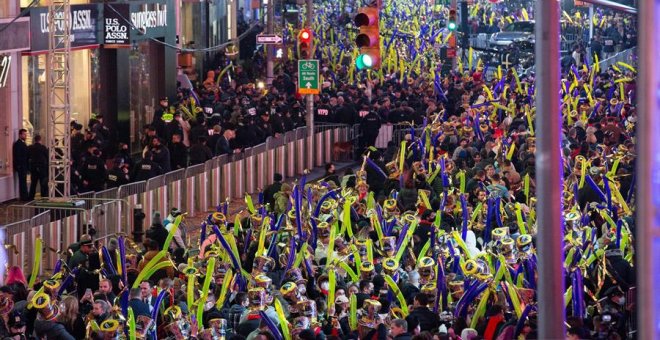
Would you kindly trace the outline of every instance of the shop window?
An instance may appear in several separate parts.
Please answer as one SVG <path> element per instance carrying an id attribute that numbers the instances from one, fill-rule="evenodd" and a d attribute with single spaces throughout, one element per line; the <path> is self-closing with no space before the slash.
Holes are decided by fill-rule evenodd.
<path id="1" fill-rule="evenodd" d="M 22 124 L 28 131 L 28 145 L 32 138 L 36 133 L 47 137 L 48 111 L 48 85 L 46 72 L 47 54 L 29 56 L 23 56 L 23 81 L 23 107 Z M 71 118 L 86 127 L 90 119 L 98 107 L 97 101 L 92 100 L 98 86 L 98 76 L 91 76 L 98 73 L 98 52 L 94 50 L 71 51 L 70 89 L 71 93 L 70 103 L 71 111 Z"/>

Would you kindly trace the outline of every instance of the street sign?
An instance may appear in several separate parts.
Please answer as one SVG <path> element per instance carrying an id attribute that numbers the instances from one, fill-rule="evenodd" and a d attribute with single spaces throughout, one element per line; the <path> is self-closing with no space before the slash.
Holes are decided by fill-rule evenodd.
<path id="1" fill-rule="evenodd" d="M 283 39 L 279 36 L 274 34 L 262 34 L 256 36 L 256 43 L 259 44 L 278 44 L 282 43 Z"/>
<path id="2" fill-rule="evenodd" d="M 319 60 L 298 60 L 298 92 L 301 94 L 320 94 L 319 71 Z"/>

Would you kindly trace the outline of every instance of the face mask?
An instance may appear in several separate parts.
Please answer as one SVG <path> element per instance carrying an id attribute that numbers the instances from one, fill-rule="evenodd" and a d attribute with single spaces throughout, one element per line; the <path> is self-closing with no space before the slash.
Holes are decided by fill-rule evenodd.
<path id="1" fill-rule="evenodd" d="M 327 291 L 329 288 L 329 283 L 325 281 L 321 283 L 321 289 L 325 291 Z"/>
<path id="2" fill-rule="evenodd" d="M 626 301 L 625 297 L 620 297 L 618 301 L 618 304 L 622 306 L 623 304 L 624 306 Z"/>
<path id="3" fill-rule="evenodd" d="M 210 310 L 213 306 L 214 305 L 213 302 L 207 302 L 204 306 L 204 311 L 206 311 Z"/>

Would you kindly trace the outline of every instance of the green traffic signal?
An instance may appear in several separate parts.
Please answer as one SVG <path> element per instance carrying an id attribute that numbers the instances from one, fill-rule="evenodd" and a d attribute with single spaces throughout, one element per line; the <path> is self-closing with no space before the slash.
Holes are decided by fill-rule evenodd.
<path id="1" fill-rule="evenodd" d="M 448 29 L 452 31 L 455 30 L 456 30 L 457 27 L 456 22 L 450 21 L 448 24 Z"/>
<path id="2" fill-rule="evenodd" d="M 369 69 L 373 68 L 373 58 L 367 54 L 362 54 L 357 57 L 356 62 L 356 66 L 358 70 Z"/>

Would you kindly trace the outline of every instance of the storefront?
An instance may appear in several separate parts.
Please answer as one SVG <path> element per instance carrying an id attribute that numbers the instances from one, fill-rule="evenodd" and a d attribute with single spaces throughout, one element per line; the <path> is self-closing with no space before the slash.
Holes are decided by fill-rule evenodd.
<path id="1" fill-rule="evenodd" d="M 71 5 L 71 13 L 73 20 L 71 31 L 70 76 L 70 83 L 71 95 L 70 99 L 71 111 L 71 118 L 86 127 L 91 117 L 99 112 L 99 80 L 98 76 L 99 42 L 98 34 L 100 23 L 98 5 L 93 4 Z M 46 72 L 48 60 L 49 36 L 48 7 L 38 7 L 30 9 L 30 51 L 25 53 L 22 57 L 21 70 L 23 79 L 22 88 L 22 118 L 24 127 L 29 131 L 29 137 L 38 134 L 47 136 L 48 108 L 47 96 L 49 90 Z"/>
<path id="2" fill-rule="evenodd" d="M 205 1 L 201 2 L 197 0 L 181 0 L 180 17 L 180 41 L 182 47 L 201 49 L 219 45 L 227 41 L 229 37 L 227 30 L 228 22 L 228 4 L 230 0 L 223 0 Z M 193 82 L 205 74 L 205 68 L 209 68 L 213 67 L 219 50 L 194 53 L 191 65 L 183 65 L 184 71 Z"/>
<path id="3" fill-rule="evenodd" d="M 176 90 L 176 30 L 174 6 L 174 0 L 146 0 L 138 1 L 104 3 L 103 8 L 104 24 L 102 30 L 102 41 L 104 45 L 99 54 L 99 88 L 103 96 L 99 98 L 99 112 L 104 115 L 106 124 L 116 132 L 117 142 L 128 142 L 134 152 L 140 149 L 139 140 L 142 126 L 151 122 L 154 110 L 160 97 L 174 95 Z"/>
<path id="4" fill-rule="evenodd" d="M 30 49 L 29 40 L 25 38 L 30 35 L 29 18 L 25 16 L 14 21 L 11 25 L 7 26 L 20 12 L 19 0 L 1 0 L 0 5 L 0 108 L 0 203 L 17 197 L 18 193 L 15 179 L 13 175 L 12 146 L 18 135 L 18 130 L 22 128 L 22 106 L 21 95 L 23 78 L 21 73 L 22 65 L 21 53 Z"/>

